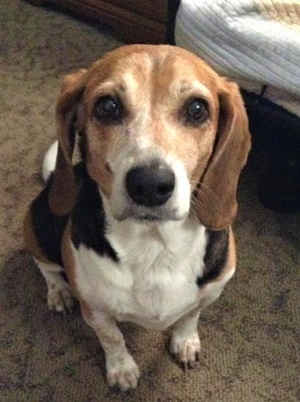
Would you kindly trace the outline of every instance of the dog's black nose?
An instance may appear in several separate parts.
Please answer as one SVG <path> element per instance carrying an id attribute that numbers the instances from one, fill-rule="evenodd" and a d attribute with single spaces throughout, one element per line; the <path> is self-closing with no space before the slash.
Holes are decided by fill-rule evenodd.
<path id="1" fill-rule="evenodd" d="M 175 186 L 175 176 L 173 170 L 164 163 L 154 163 L 149 166 L 141 166 L 133 168 L 127 173 L 126 180 L 126 188 L 129 195 L 136 204 L 151 207 L 162 205 L 171 197 Z"/>

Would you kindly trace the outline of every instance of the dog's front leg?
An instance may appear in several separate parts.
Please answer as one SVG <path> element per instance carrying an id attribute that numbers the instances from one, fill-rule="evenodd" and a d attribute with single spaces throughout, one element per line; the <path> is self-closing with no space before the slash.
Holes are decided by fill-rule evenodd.
<path id="1" fill-rule="evenodd" d="M 123 336 L 116 324 L 115 320 L 105 312 L 91 309 L 84 303 L 81 303 L 81 308 L 83 316 L 86 321 L 93 329 L 96 333 L 105 352 L 106 358 L 106 371 L 108 384 L 111 386 L 117 385 L 124 391 L 125 391 L 131 388 L 136 388 L 140 374 L 139 369 L 132 357 L 127 350 Z"/>
<path id="2" fill-rule="evenodd" d="M 198 332 L 198 321 L 200 313 L 200 309 L 196 309 L 176 322 L 173 328 L 170 346 L 170 351 L 176 358 L 180 363 L 184 365 L 185 371 L 189 367 L 193 367 L 196 361 L 199 360 L 199 357 L 201 346 L 200 340 Z"/>

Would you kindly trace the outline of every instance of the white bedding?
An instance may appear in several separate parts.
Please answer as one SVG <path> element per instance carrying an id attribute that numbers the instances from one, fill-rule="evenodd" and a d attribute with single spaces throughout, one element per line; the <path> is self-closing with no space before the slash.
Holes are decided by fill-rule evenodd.
<path id="1" fill-rule="evenodd" d="M 230 77 L 239 83 L 244 88 L 259 93 L 263 85 L 269 85 L 265 96 L 281 105 L 290 111 L 300 116 L 300 0 L 205 0 L 182 0 L 177 14 L 175 34 L 176 44 L 194 52 L 204 59 L 213 67 L 223 75 Z"/>

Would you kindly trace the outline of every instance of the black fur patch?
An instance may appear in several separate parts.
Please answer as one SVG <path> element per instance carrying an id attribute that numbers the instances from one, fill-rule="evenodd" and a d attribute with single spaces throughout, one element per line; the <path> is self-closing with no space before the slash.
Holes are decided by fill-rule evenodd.
<path id="1" fill-rule="evenodd" d="M 103 209 L 102 202 L 96 183 L 87 175 L 86 169 L 83 163 L 79 163 L 74 168 L 74 172 L 78 182 L 80 189 L 77 203 L 71 215 L 72 221 L 72 242 L 77 249 L 81 243 L 97 252 L 100 255 L 105 255 L 110 257 L 116 262 L 120 261 L 117 254 L 105 237 L 105 217 Z M 32 203 L 30 207 L 31 211 L 33 230 L 39 246 L 49 260 L 62 266 L 63 265 L 61 249 L 62 237 L 70 215 L 61 216 L 57 216 L 51 212 L 49 205 L 49 191 L 51 183 L 51 178 L 47 186 Z"/>
<path id="2" fill-rule="evenodd" d="M 207 242 L 206 253 L 204 259 L 205 268 L 203 277 L 197 277 L 197 285 L 200 287 L 217 278 L 221 274 L 222 270 L 226 263 L 228 257 L 229 235 L 229 229 L 225 229 L 220 231 L 213 231 L 207 229 L 206 231 L 208 240 Z"/>
<path id="3" fill-rule="evenodd" d="M 49 196 L 49 186 L 46 187 L 32 203 L 30 209 L 31 211 L 33 230 L 39 246 L 49 260 L 57 264 L 62 265 L 61 244 L 64 231 L 68 221 L 68 215 L 64 216 L 57 216 L 52 213 L 50 209 L 48 200 Z"/>
<path id="4" fill-rule="evenodd" d="M 86 162 L 87 148 L 87 140 L 85 131 L 84 130 L 79 133 L 79 150 L 81 157 L 82 161 Z"/>
<path id="5" fill-rule="evenodd" d="M 102 201 L 101 197 L 98 190 L 97 184 L 88 176 L 87 172 L 84 172 L 76 206 L 72 214 L 72 241 L 77 250 L 82 243 L 87 247 L 92 249 L 100 255 L 112 258 L 116 262 L 120 261 L 117 254 L 108 241 L 105 236 L 106 224 Z"/>

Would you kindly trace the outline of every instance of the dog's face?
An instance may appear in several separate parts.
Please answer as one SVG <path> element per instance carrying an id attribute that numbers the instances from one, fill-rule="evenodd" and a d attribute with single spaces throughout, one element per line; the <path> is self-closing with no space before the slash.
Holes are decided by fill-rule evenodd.
<path id="1" fill-rule="evenodd" d="M 211 89 L 211 83 L 203 72 L 204 66 L 187 62 L 182 56 L 162 48 L 155 51 L 142 50 L 138 52 L 131 52 L 122 57 L 103 61 L 94 67 L 94 71 L 86 86 L 83 116 L 87 143 L 86 162 L 90 174 L 97 182 L 108 198 L 114 217 L 120 220 L 128 218 L 155 220 L 183 219 L 189 212 L 191 196 L 208 161 L 215 140 L 218 114 L 218 103 L 216 97 L 216 88 Z"/>
<path id="2" fill-rule="evenodd" d="M 237 88 L 220 77 L 201 60 L 185 50 L 168 46 L 144 46 L 127 46 L 111 52 L 87 70 L 82 70 L 67 77 L 57 107 L 58 124 L 61 149 L 60 157 L 62 162 L 57 164 L 56 178 L 60 185 L 59 191 L 54 179 L 53 198 L 62 188 L 61 183 L 71 178 L 62 176 L 70 175 L 71 170 L 66 168 L 70 162 L 73 147 L 70 129 L 76 117 L 76 129 L 82 135 L 83 153 L 89 174 L 98 184 L 107 199 L 114 217 L 118 220 L 133 218 L 139 220 L 179 220 L 185 218 L 192 208 L 203 224 L 209 227 L 219 229 L 229 224 L 236 213 L 235 191 L 239 174 L 245 162 L 250 144 L 245 111 Z"/>

